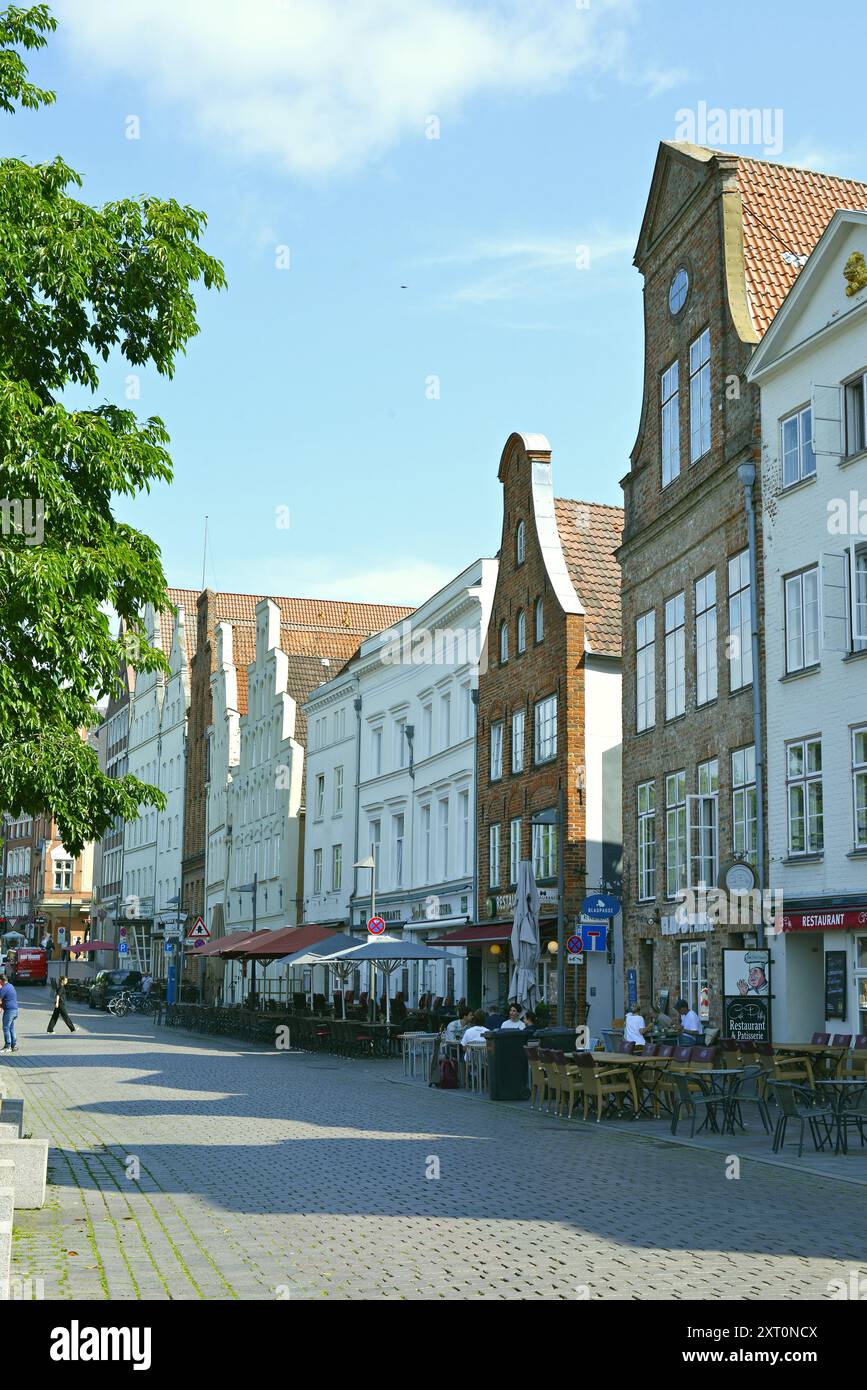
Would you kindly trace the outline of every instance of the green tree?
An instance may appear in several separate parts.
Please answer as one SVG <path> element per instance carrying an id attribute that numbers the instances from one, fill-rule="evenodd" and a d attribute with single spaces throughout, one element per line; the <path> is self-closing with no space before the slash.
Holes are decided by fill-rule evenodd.
<path id="1" fill-rule="evenodd" d="M 52 811 L 66 847 L 73 853 L 105 831 L 116 815 L 132 820 L 141 804 L 163 806 L 162 794 L 132 777 L 107 779 L 81 733 L 95 721 L 95 704 L 115 688 L 124 659 L 141 672 L 165 667 L 165 658 L 148 643 L 142 619 L 146 604 L 166 608 L 166 584 L 157 544 L 113 515 L 112 497 L 133 495 L 173 476 L 166 428 L 159 417 L 138 420 L 133 412 L 108 402 L 74 410 L 60 398 L 98 392 L 100 363 L 119 353 L 132 367 L 150 364 L 171 379 L 177 356 L 198 330 L 192 286 L 224 287 L 224 268 L 199 246 L 207 218 L 191 207 L 147 196 L 94 208 L 70 195 L 82 179 L 59 158 L 33 166 L 12 157 L 0 160 L 0 692 L 0 808 L 15 812 Z M 56 24 L 46 5 L 0 12 L 0 107 L 7 112 L 51 104 L 55 95 L 32 86 L 21 50 L 39 50 Z M 123 636 L 114 635 L 108 614 L 112 608 L 122 622 Z"/>

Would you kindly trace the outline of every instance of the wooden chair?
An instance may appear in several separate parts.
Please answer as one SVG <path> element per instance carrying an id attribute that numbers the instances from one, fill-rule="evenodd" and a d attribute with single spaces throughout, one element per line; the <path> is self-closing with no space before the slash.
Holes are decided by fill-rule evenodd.
<path id="1" fill-rule="evenodd" d="M 867 1035 L 856 1035 L 853 1042 L 853 1046 L 848 1059 L 849 1072 L 855 1078 L 862 1076 L 867 1080 Z"/>
<path id="2" fill-rule="evenodd" d="M 774 1076 L 776 1080 L 785 1081 L 794 1081 L 809 1088 L 812 1092 L 815 1087 L 814 1070 L 811 1058 L 807 1056 L 802 1057 L 792 1056 L 788 1057 L 774 1055 Z"/>
<path id="3" fill-rule="evenodd" d="M 689 1071 L 705 1071 L 715 1068 L 717 1063 L 717 1048 L 712 1046 L 699 1046 L 693 1048 L 689 1063 Z"/>
<path id="4" fill-rule="evenodd" d="M 565 1055 L 552 1049 L 545 1049 L 539 1048 L 539 1057 L 545 1071 L 547 1099 L 546 1110 L 550 1113 L 552 1101 L 555 1107 L 555 1112 L 559 1117 L 562 1100 L 562 1089 L 565 1067 Z M 559 1061 L 562 1056 L 564 1061 Z"/>
<path id="5" fill-rule="evenodd" d="M 547 1084 L 546 1067 L 542 1060 L 539 1048 L 524 1047 L 524 1049 L 528 1064 L 530 1079 L 530 1109 L 536 1108 L 536 1098 L 539 1102 L 539 1109 L 541 1109 L 546 1099 L 547 1093 Z"/>
<path id="6" fill-rule="evenodd" d="M 631 1099 L 634 1116 L 638 1111 L 638 1100 L 634 1077 L 629 1069 L 598 1065 L 592 1053 L 578 1053 L 575 1058 L 575 1065 L 581 1068 L 583 1085 L 584 1117 L 586 1121 L 589 1105 L 596 1101 L 596 1121 L 600 1121 L 604 1106 L 617 1097 Z"/>
<path id="7" fill-rule="evenodd" d="M 811 1038 L 811 1044 L 815 1046 L 827 1046 L 830 1042 L 831 1034 L 824 1032 L 815 1032 Z"/>

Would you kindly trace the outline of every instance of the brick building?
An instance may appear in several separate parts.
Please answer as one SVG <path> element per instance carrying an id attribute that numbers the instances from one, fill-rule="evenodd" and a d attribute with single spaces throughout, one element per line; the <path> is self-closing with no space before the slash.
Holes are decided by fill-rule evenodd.
<path id="1" fill-rule="evenodd" d="M 645 1006 L 664 987 L 685 998 L 711 1023 L 722 1023 L 721 949 L 749 944 L 751 934 L 677 907 L 686 889 L 716 888 L 733 862 L 758 860 L 748 534 L 740 463 L 759 463 L 760 429 L 757 391 L 743 376 L 751 355 L 837 206 L 867 206 L 867 186 L 840 179 L 689 145 L 664 143 L 660 148 L 634 261 L 644 278 L 645 379 L 639 430 L 624 488 L 625 522 L 621 561 L 624 659 L 629 675 L 623 698 L 624 923 L 626 960 Z M 762 591 L 761 536 L 756 557 L 759 597 Z M 760 513 L 759 477 L 752 491 Z"/>
<path id="2" fill-rule="evenodd" d="M 509 981 L 508 953 L 518 862 L 531 858 L 542 899 L 540 989 L 550 1002 L 556 1002 L 556 944 L 559 913 L 566 936 L 575 928 L 584 893 L 605 883 L 619 889 L 621 844 L 620 791 L 620 579 L 615 554 L 621 536 L 622 514 L 619 508 L 554 498 L 550 445 L 543 435 L 512 434 L 503 451 L 498 475 L 503 487 L 503 523 L 498 572 L 479 683 L 478 712 L 478 947 L 468 953 L 468 996 L 487 1004 L 504 1003 Z M 590 1000 L 590 1031 L 597 1032 L 621 1009 L 615 974 L 603 953 L 589 966 L 571 967 L 566 974 L 566 1019 L 584 1021 L 577 1003 Z M 561 865 L 558 832 L 561 813 L 566 828 Z"/>

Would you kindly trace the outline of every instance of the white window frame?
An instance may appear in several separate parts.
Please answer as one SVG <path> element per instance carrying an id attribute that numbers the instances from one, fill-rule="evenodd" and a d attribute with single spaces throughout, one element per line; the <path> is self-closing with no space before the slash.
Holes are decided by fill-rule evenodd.
<path id="1" fill-rule="evenodd" d="M 532 859 L 534 875 L 537 882 L 556 878 L 558 874 L 557 837 L 557 824 L 551 821 L 532 821 Z"/>
<path id="2" fill-rule="evenodd" d="M 446 796 L 439 799 L 438 804 L 438 833 L 439 871 L 440 881 L 446 881 L 449 876 L 450 850 L 450 798 Z"/>
<path id="3" fill-rule="evenodd" d="M 728 593 L 728 623 L 729 684 L 731 692 L 752 685 L 752 643 L 751 590 L 749 566 L 749 550 L 746 548 L 729 558 L 727 565 Z"/>
<path id="4" fill-rule="evenodd" d="M 655 726 L 655 611 L 651 609 L 636 618 L 636 731 L 640 733 Z"/>
<path id="5" fill-rule="evenodd" d="M 383 770 L 382 754 L 383 734 L 383 728 L 382 724 L 371 725 L 371 775 L 375 777 L 381 775 Z"/>
<path id="6" fill-rule="evenodd" d="M 525 524 L 523 520 L 519 520 L 516 530 L 516 564 L 519 566 L 523 564 L 525 560 Z"/>
<path id="7" fill-rule="evenodd" d="M 680 942 L 680 997 L 686 1000 L 690 1008 L 698 1014 L 700 1020 L 706 1021 L 709 1016 L 709 1010 L 704 1001 L 708 998 L 709 986 L 707 968 L 707 947 L 704 941 Z"/>
<path id="8" fill-rule="evenodd" d="M 535 601 L 534 614 L 534 620 L 535 642 L 538 644 L 544 640 L 544 600 L 540 597 Z"/>
<path id="9" fill-rule="evenodd" d="M 854 829 L 854 849 L 867 849 L 867 724 L 852 727 L 851 734 L 852 778 Z M 864 741 L 863 756 L 859 756 L 858 743 L 859 737 Z M 863 819 L 863 830 L 859 830 L 859 805 Z"/>
<path id="10" fill-rule="evenodd" d="M 341 891 L 342 883 L 342 843 L 332 846 L 331 887 L 333 892 L 337 892 Z"/>
<path id="11" fill-rule="evenodd" d="M 681 592 L 667 599 L 664 606 L 666 679 L 666 720 L 674 719 L 685 713 L 685 594 Z"/>
<path id="12" fill-rule="evenodd" d="M 334 810 L 335 815 L 342 814 L 344 797 L 344 767 L 341 765 L 334 768 L 334 792 L 333 796 Z"/>
<path id="13" fill-rule="evenodd" d="M 534 761 L 536 765 L 553 761 L 557 755 L 557 694 L 539 699 L 534 708 Z"/>
<path id="14" fill-rule="evenodd" d="M 317 896 L 321 895 L 322 891 L 322 848 L 315 848 L 313 852 L 313 893 Z"/>
<path id="15" fill-rule="evenodd" d="M 420 805 L 420 824 L 422 863 L 424 877 L 423 881 L 427 884 L 433 881 L 432 872 L 432 809 L 430 801 Z"/>
<path id="16" fill-rule="evenodd" d="M 700 707 L 715 700 L 718 695 L 716 578 L 716 571 L 712 570 L 695 581 L 695 649 L 696 671 L 696 706 Z"/>
<path id="17" fill-rule="evenodd" d="M 318 821 L 324 817 L 325 785 L 325 774 L 323 773 L 316 776 L 314 819 Z"/>
<path id="18" fill-rule="evenodd" d="M 518 613 L 516 623 L 516 651 L 518 655 L 524 654 L 526 650 L 526 619 L 525 610 L 521 609 Z"/>
<path id="19" fill-rule="evenodd" d="M 680 769 L 665 775 L 666 815 L 666 899 L 676 900 L 687 886 L 688 835 L 687 812 L 686 774 L 684 769 Z"/>
<path id="20" fill-rule="evenodd" d="M 465 874 L 469 872 L 470 819 L 469 812 L 469 799 L 470 795 L 468 790 L 462 790 L 459 794 L 461 837 L 461 873 Z"/>
<path id="21" fill-rule="evenodd" d="M 735 857 L 757 865 L 757 818 L 755 752 L 754 744 L 731 751 L 732 801 L 732 850 Z"/>
<path id="22" fill-rule="evenodd" d="M 507 664 L 509 657 L 509 640 L 508 623 L 504 621 L 500 623 L 499 636 L 499 660 L 501 666 Z"/>
<path id="23" fill-rule="evenodd" d="M 490 888 L 500 888 L 500 843 L 501 829 L 500 822 L 489 825 L 489 867 L 488 880 Z"/>
<path id="24" fill-rule="evenodd" d="M 451 747 L 452 739 L 452 723 L 451 694 L 448 690 L 440 694 L 440 748 L 445 749 Z"/>
<path id="25" fill-rule="evenodd" d="M 656 896 L 656 834 L 655 779 L 638 784 L 636 797 L 637 807 L 637 878 L 638 901 L 654 901 Z"/>
<path id="26" fill-rule="evenodd" d="M 509 877 L 510 884 L 516 884 L 521 856 L 522 817 L 515 817 L 510 820 L 510 838 L 509 861 L 510 866 Z"/>
<path id="27" fill-rule="evenodd" d="M 816 458 L 812 445 L 812 410 L 809 404 L 792 412 L 780 420 L 780 452 L 783 490 L 809 477 L 816 477 Z M 794 468 L 788 466 L 794 461 Z"/>
<path id="28" fill-rule="evenodd" d="M 395 888 L 399 888 L 403 886 L 405 863 L 405 814 L 401 812 L 392 815 L 392 883 Z"/>
<path id="29" fill-rule="evenodd" d="M 501 780 L 503 773 L 503 720 L 491 722 L 490 731 L 490 782 Z"/>
<path id="30" fill-rule="evenodd" d="M 513 774 L 519 774 L 524 770 L 526 721 L 525 720 L 525 710 L 522 708 L 512 713 L 511 722 L 511 770 Z"/>
<path id="31" fill-rule="evenodd" d="M 666 370 L 662 372 L 660 380 L 660 428 L 662 488 L 666 487 L 680 475 L 679 364 L 676 358 Z"/>
<path id="32" fill-rule="evenodd" d="M 784 648 L 785 652 L 786 674 L 792 674 L 819 665 L 821 658 L 822 635 L 821 631 L 820 578 L 819 566 L 815 564 L 796 573 L 785 576 L 783 582 Z M 808 583 L 813 590 L 813 599 L 808 601 Z M 797 618 L 797 623 L 792 621 L 794 614 Z"/>
<path id="33" fill-rule="evenodd" d="M 688 846 L 687 887 L 691 889 L 708 890 L 716 888 L 719 875 L 719 759 L 715 757 L 699 763 L 697 770 L 697 793 L 687 795 L 687 834 Z"/>
<path id="34" fill-rule="evenodd" d="M 689 346 L 690 430 L 690 464 L 694 464 L 709 452 L 711 445 L 711 349 L 709 328 L 706 328 Z"/>
<path id="35" fill-rule="evenodd" d="M 865 451 L 867 447 L 867 372 L 861 372 L 843 383 L 845 446 L 845 457 L 851 457 Z"/>
<path id="36" fill-rule="evenodd" d="M 824 826 L 822 741 L 820 736 L 807 736 L 800 739 L 788 741 L 785 746 L 785 757 L 788 855 L 792 858 L 810 857 L 824 853 Z M 802 799 L 802 813 L 796 819 L 803 822 L 804 842 L 802 848 L 795 848 L 793 840 L 793 818 L 792 814 L 793 794 L 799 791 Z M 818 787 L 818 812 L 811 812 L 811 793 Z M 793 771 L 792 756 L 799 749 L 802 769 Z M 810 752 L 818 747 L 818 766 L 810 767 Z M 813 823 L 819 828 L 815 837 L 812 832 Z"/>

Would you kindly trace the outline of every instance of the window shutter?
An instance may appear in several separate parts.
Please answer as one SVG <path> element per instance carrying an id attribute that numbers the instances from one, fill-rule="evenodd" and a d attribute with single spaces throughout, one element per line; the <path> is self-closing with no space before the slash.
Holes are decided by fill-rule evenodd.
<path id="1" fill-rule="evenodd" d="M 846 554 L 823 553 L 821 557 L 821 625 L 823 651 L 847 652 L 849 648 L 847 612 L 848 601 L 847 560 Z"/>
<path id="2" fill-rule="evenodd" d="M 842 388 L 838 386 L 825 386 L 813 383 L 811 391 L 812 447 L 815 455 L 828 455 L 840 458 L 843 452 L 842 413 Z"/>

